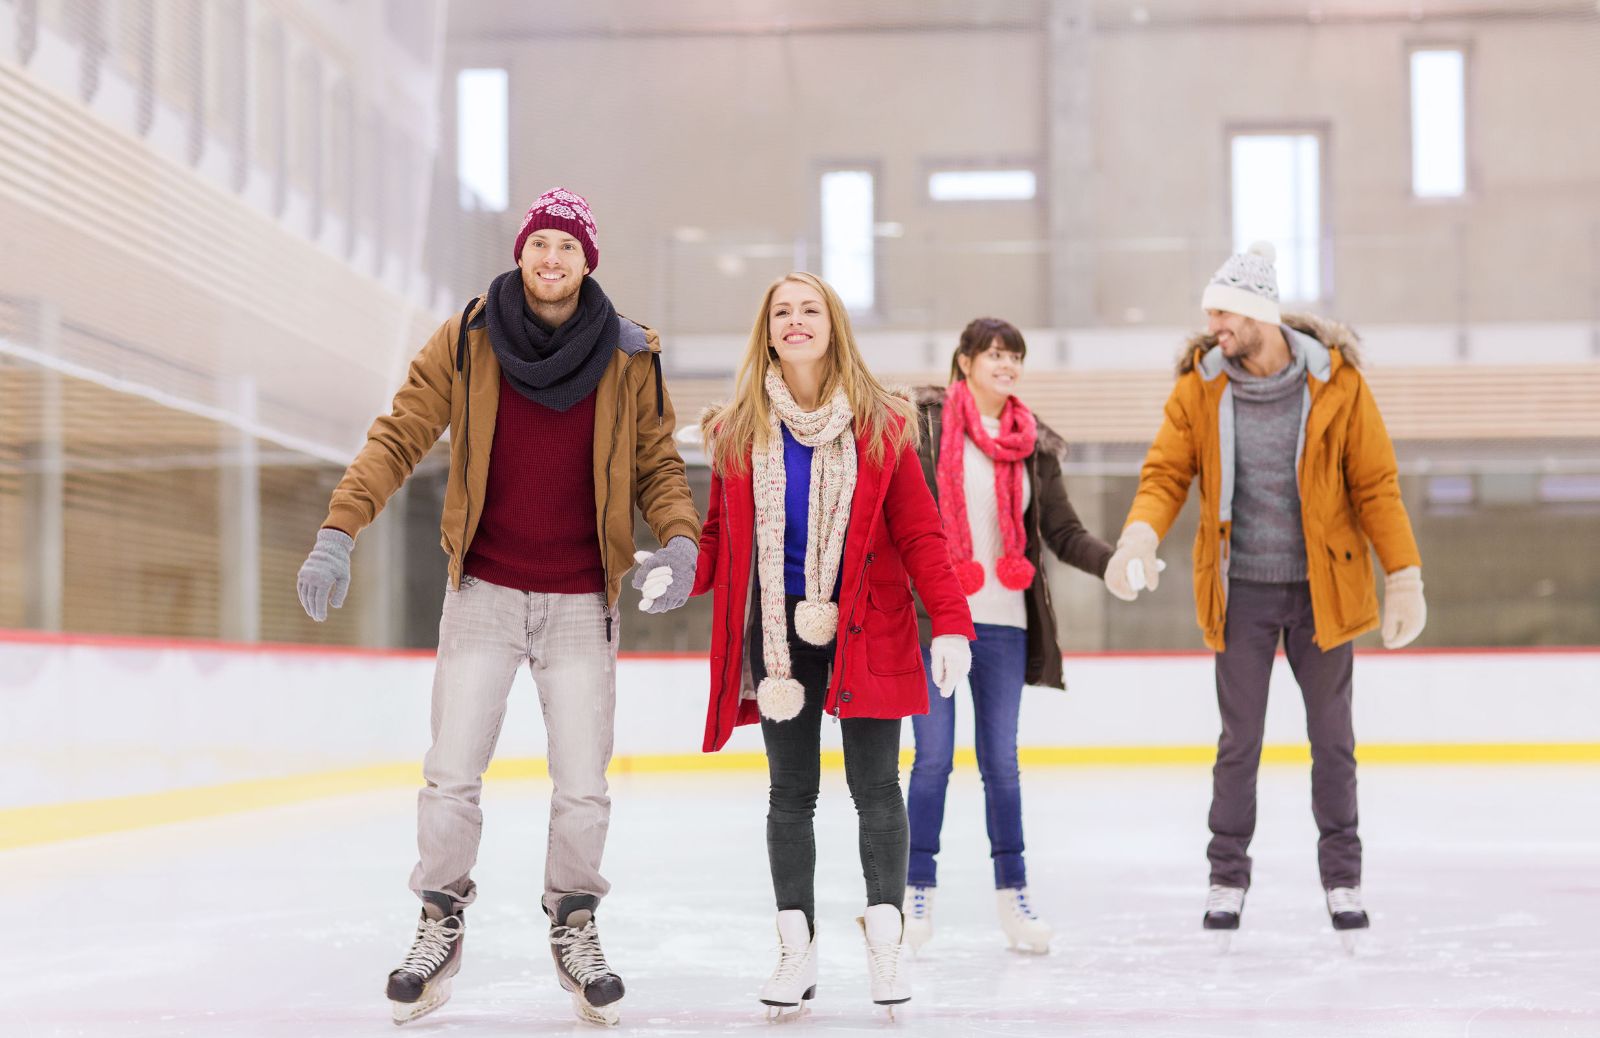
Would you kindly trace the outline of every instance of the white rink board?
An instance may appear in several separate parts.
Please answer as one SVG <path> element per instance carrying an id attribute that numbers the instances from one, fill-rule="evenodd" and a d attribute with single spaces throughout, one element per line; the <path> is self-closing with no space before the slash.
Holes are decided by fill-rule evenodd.
<path id="1" fill-rule="evenodd" d="M 0 648 L 0 808 L 107 797 L 380 764 L 418 762 L 425 751 L 433 661 L 428 655 L 149 643 L 7 643 Z M 1595 651 L 1362 653 L 1356 663 L 1356 730 L 1362 743 L 1600 743 L 1600 650 Z M 1021 743 L 1024 747 L 1213 745 L 1217 723 L 1209 654 L 1072 656 L 1066 661 L 1070 692 L 1031 688 L 1024 699 Z M 624 657 L 619 666 L 616 754 L 698 754 L 703 734 L 709 668 L 700 658 Z M 543 757 L 544 741 L 532 680 L 524 670 L 517 677 L 498 754 L 501 759 Z M 1303 711 L 1285 661 L 1278 659 L 1266 734 L 1268 744 L 1303 743 Z M 760 751 L 759 733 L 750 725 L 737 731 L 728 749 Z M 962 745 L 971 745 L 970 708 L 960 706 L 957 732 Z M 837 726 L 825 723 L 824 744 L 838 746 Z"/>

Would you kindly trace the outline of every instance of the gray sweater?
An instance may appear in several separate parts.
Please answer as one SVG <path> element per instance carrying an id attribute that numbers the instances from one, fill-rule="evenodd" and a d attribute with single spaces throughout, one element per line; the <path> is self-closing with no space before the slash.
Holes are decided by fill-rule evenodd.
<path id="1" fill-rule="evenodd" d="M 1235 478 L 1229 579 L 1274 583 L 1289 583 L 1307 580 L 1307 563 L 1296 468 L 1306 382 L 1306 360 L 1295 347 L 1292 335 L 1286 335 L 1294 359 L 1278 373 L 1262 379 L 1230 360 L 1225 365 L 1233 392 L 1235 419 Z"/>

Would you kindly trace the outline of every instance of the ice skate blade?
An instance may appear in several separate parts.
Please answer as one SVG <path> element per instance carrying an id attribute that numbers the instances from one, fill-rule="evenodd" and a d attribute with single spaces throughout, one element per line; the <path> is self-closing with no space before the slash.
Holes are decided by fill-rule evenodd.
<path id="1" fill-rule="evenodd" d="M 414 1003 L 391 1002 L 393 1023 L 398 1026 L 418 1019 L 434 1011 L 447 1002 L 451 993 L 450 979 L 446 978 L 424 988 L 422 996 Z"/>
<path id="2" fill-rule="evenodd" d="M 597 1026 L 604 1027 L 617 1026 L 620 1022 L 620 1012 L 614 1004 L 602 1007 L 597 1007 L 590 1004 L 577 992 L 571 992 L 574 1012 L 580 1021 Z"/>
<path id="3" fill-rule="evenodd" d="M 1035 956 L 1049 955 L 1050 950 L 1049 943 L 1040 944 L 1032 942 L 1021 942 L 1013 940 L 1009 944 L 1009 950 L 1017 954 Z"/>
<path id="4" fill-rule="evenodd" d="M 1354 957 L 1358 954 L 1361 943 L 1360 935 L 1362 931 L 1358 929 L 1337 931 L 1340 944 L 1346 956 Z"/>
<path id="5" fill-rule="evenodd" d="M 788 1008 L 796 1008 L 815 997 L 816 985 L 814 984 L 801 994 L 799 1002 L 782 1002 L 764 998 L 760 999 L 761 1003 L 771 1008 L 783 1009 Z"/>
<path id="6" fill-rule="evenodd" d="M 1230 930 L 1211 931 L 1214 948 L 1217 954 L 1224 956 L 1230 953 L 1234 935 L 1236 931 Z"/>
<path id="7" fill-rule="evenodd" d="M 765 1018 L 768 1023 L 775 1024 L 783 1024 L 797 1021 L 810 1015 L 812 1009 L 803 1001 L 798 1005 L 791 1004 L 781 1005 L 766 1003 Z"/>

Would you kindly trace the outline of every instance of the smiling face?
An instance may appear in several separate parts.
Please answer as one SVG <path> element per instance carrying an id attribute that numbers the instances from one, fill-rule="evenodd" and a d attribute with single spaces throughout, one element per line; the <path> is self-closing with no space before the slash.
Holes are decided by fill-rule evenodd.
<path id="1" fill-rule="evenodd" d="M 1260 326 L 1262 322 L 1232 312 L 1212 309 L 1207 311 L 1208 331 L 1215 339 L 1225 357 L 1242 363 L 1256 356 L 1265 344 L 1265 339 Z"/>
<path id="2" fill-rule="evenodd" d="M 809 365 L 821 361 L 827 353 L 831 340 L 831 324 L 826 304 L 818 291 L 808 284 L 798 281 L 784 281 L 773 293 L 768 311 L 768 331 L 770 344 L 777 352 L 779 360 L 786 365 Z"/>
<path id="3" fill-rule="evenodd" d="M 533 233 L 525 240 L 519 261 L 524 287 L 538 303 L 549 305 L 558 305 L 572 298 L 579 292 L 584 277 L 589 272 L 581 242 L 571 234 L 555 229 L 541 229 Z"/>
<path id="4" fill-rule="evenodd" d="M 1002 400 L 1014 394 L 1018 389 L 1022 373 L 1023 355 L 1009 348 L 997 335 L 983 351 L 972 355 L 963 355 L 958 358 L 960 368 L 975 395 Z"/>

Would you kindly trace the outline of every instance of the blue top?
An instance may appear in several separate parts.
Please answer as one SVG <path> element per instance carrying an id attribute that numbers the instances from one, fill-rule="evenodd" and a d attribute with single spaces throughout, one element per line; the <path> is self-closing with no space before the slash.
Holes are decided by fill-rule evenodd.
<path id="1" fill-rule="evenodd" d="M 814 449 L 797 441 L 786 425 L 779 422 L 783 439 L 786 483 L 785 508 L 784 578 L 786 595 L 805 596 L 805 563 L 808 539 L 810 480 Z M 837 600 L 842 579 L 842 571 L 834 586 L 832 598 Z"/>

